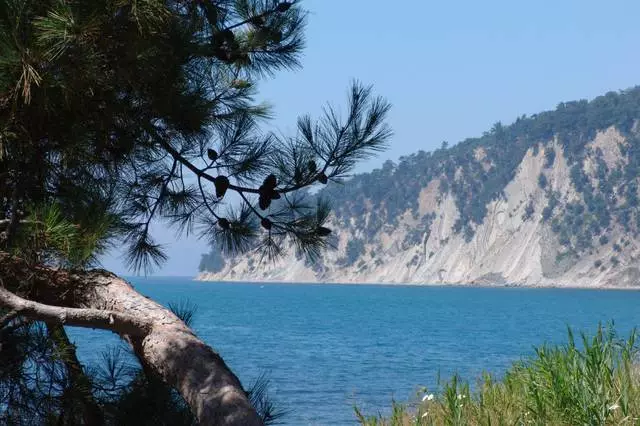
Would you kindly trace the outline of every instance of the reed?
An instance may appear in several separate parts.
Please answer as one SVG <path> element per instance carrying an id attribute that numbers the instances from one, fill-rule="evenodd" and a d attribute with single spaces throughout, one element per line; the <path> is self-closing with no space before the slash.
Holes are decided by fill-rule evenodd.
<path id="1" fill-rule="evenodd" d="M 391 416 L 373 416 L 364 414 L 356 406 L 355 413 L 360 423 L 367 426 L 480 425 L 615 425 L 638 424 L 640 417 L 640 371 L 636 362 L 638 352 L 635 329 L 626 339 L 619 339 L 613 328 L 599 325 L 597 331 L 591 336 L 581 332 L 578 339 L 569 328 L 567 344 L 559 346 L 544 345 L 536 348 L 533 356 L 513 364 L 500 380 L 488 374 L 483 374 L 473 389 L 457 375 L 439 384 L 437 392 L 430 393 L 424 388 L 413 402 L 402 403 L 392 402 Z"/>

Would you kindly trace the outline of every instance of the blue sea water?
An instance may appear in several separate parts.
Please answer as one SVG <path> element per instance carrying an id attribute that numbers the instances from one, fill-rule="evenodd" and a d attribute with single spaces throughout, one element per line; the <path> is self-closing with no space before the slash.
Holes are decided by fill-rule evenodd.
<path id="1" fill-rule="evenodd" d="M 445 378 L 456 372 L 473 382 L 484 370 L 499 375 L 513 362 L 533 353 L 533 345 L 566 342 L 567 326 L 592 333 L 599 323 L 614 321 L 618 332 L 625 337 L 640 321 L 640 292 L 561 289 L 485 288 L 409 286 L 224 283 L 202 283 L 183 278 L 133 278 L 132 282 L 139 291 L 164 304 L 188 299 L 197 305 L 194 327 L 198 335 L 217 350 L 246 386 L 266 372 L 271 382 L 270 392 L 277 405 L 290 411 L 282 423 L 293 425 L 355 425 L 354 403 L 368 413 L 388 412 L 392 398 L 402 401 L 414 398 L 420 386 L 435 387 L 438 373 Z M 118 339 L 109 333 L 74 329 L 71 336 L 79 346 L 79 355 L 88 364 L 95 362 L 108 344 L 117 345 Z"/>

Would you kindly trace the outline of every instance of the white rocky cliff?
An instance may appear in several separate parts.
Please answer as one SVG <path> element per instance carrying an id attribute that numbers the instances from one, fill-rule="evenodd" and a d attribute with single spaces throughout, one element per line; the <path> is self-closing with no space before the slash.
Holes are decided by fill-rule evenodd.
<path id="1" fill-rule="evenodd" d="M 459 215 L 453 193 L 440 191 L 440 178 L 433 178 L 418 194 L 418 213 L 407 210 L 394 225 L 382 225 L 373 238 L 364 238 L 365 246 L 356 259 L 345 263 L 347 242 L 354 239 L 362 239 L 361 230 L 356 226 L 332 226 L 339 242 L 337 250 L 325 253 L 319 263 L 311 265 L 292 254 L 274 263 L 266 261 L 260 263 L 260 256 L 252 253 L 228 260 L 222 271 L 215 273 L 201 273 L 199 280 L 368 283 L 559 286 L 596 287 L 640 287 L 640 240 L 633 237 L 613 220 L 607 231 L 608 239 L 605 243 L 594 236 L 592 247 L 579 256 L 564 256 L 566 249 L 559 243 L 557 234 L 552 231 L 550 218 L 543 219 L 542 212 L 548 202 L 548 190 L 558 191 L 561 205 L 581 200 L 570 178 L 570 169 L 559 141 L 553 140 L 528 149 L 516 170 L 513 178 L 504 189 L 502 196 L 487 205 L 487 212 L 481 224 L 474 226 L 475 232 L 470 239 L 452 229 Z M 611 170 L 627 161 L 622 153 L 626 140 L 618 130 L 611 127 L 599 133 L 588 144 L 581 166 L 593 185 L 597 186 L 595 151 Z M 419 240 L 408 246 L 405 241 L 407 233 L 420 227 L 421 219 L 431 217 Z M 484 168 L 492 167 L 482 148 L 476 148 L 474 157 Z M 545 150 L 555 150 L 555 159 L 552 165 L 545 164 Z M 365 221 L 377 212 L 369 207 L 366 211 Z M 539 183 L 541 173 L 547 178 L 544 190 Z M 624 195 L 618 194 L 617 203 L 623 203 Z"/>

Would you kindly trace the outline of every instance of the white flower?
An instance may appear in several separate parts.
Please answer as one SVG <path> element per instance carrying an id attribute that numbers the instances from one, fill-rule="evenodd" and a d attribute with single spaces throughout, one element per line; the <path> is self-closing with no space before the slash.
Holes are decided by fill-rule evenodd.
<path id="1" fill-rule="evenodd" d="M 458 394 L 457 397 L 459 399 L 464 399 L 465 397 L 465 395 L 463 394 Z"/>
<path id="2" fill-rule="evenodd" d="M 621 407 L 616 403 L 614 403 L 614 404 L 608 407 L 609 412 L 610 411 L 613 411 Z"/>
<path id="3" fill-rule="evenodd" d="M 426 412 L 422 414 L 421 418 L 425 418 L 428 414 L 428 412 Z"/>
<path id="4" fill-rule="evenodd" d="M 434 395 L 432 394 L 425 394 L 422 399 L 423 403 L 425 401 L 432 401 L 434 399 Z"/>

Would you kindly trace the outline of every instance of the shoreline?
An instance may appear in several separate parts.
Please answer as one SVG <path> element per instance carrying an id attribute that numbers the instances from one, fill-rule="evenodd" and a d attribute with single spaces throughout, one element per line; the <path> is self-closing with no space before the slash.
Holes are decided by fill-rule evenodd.
<path id="1" fill-rule="evenodd" d="M 222 280 L 202 279 L 197 276 L 191 279 L 195 282 L 208 283 L 223 283 L 232 284 L 236 283 L 256 285 L 328 285 L 351 286 L 386 286 L 409 287 L 431 287 L 470 288 L 537 289 L 599 290 L 618 291 L 640 291 L 640 283 L 637 287 L 625 286 L 605 285 L 595 286 L 551 284 L 497 283 L 493 284 L 481 283 L 472 283 L 468 284 L 458 283 L 448 283 L 444 282 L 436 283 L 419 283 L 415 282 L 411 283 L 377 282 L 348 282 L 326 281 L 306 281 L 302 280 L 298 281 L 271 280 L 249 281 L 237 279 L 231 279 L 227 278 Z"/>

